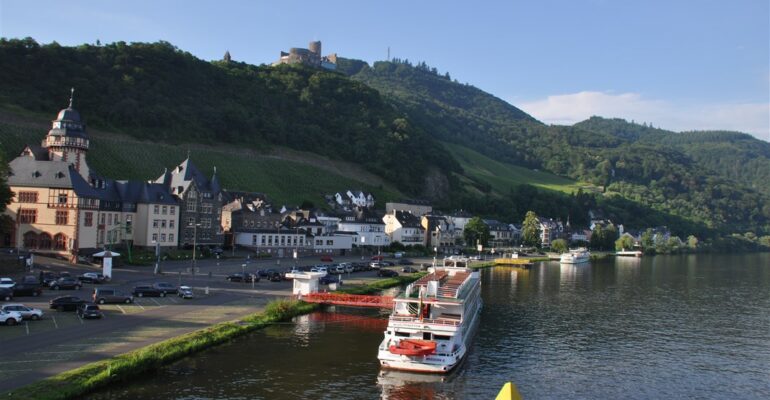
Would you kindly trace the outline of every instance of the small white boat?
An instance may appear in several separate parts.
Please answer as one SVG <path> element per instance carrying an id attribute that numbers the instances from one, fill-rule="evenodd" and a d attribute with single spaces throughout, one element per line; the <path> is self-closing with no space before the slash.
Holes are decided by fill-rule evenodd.
<path id="1" fill-rule="evenodd" d="M 618 251 L 616 252 L 616 256 L 623 256 L 638 257 L 642 257 L 643 254 L 642 251 L 638 251 L 622 250 L 623 251 Z"/>
<path id="2" fill-rule="evenodd" d="M 590 261 L 590 252 L 584 248 L 569 250 L 569 252 L 561 254 L 560 259 L 560 263 L 569 264 L 574 264 L 585 263 Z"/>

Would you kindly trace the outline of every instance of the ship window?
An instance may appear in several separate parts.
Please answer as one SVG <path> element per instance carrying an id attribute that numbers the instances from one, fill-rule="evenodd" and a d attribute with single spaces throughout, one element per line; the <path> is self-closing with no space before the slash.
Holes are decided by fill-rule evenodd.
<path id="1" fill-rule="evenodd" d="M 429 332 L 423 332 L 423 340 L 431 340 L 431 333 Z"/>
<path id="2" fill-rule="evenodd" d="M 445 340 L 447 341 L 451 339 L 451 336 L 441 335 L 433 335 L 433 339 L 436 340 Z"/>
<path id="3" fill-rule="evenodd" d="M 395 336 L 400 337 L 410 337 L 410 333 L 406 332 L 395 332 Z"/>

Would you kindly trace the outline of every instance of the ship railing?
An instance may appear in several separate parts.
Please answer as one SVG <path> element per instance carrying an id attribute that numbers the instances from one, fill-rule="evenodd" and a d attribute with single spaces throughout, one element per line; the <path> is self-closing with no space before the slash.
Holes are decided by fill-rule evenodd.
<path id="1" fill-rule="evenodd" d="M 418 324 L 431 324 L 453 326 L 459 326 L 461 322 L 460 320 L 452 319 L 423 319 L 422 321 L 418 320 L 416 316 L 396 316 L 392 315 L 390 318 L 391 321 L 406 322 Z"/>

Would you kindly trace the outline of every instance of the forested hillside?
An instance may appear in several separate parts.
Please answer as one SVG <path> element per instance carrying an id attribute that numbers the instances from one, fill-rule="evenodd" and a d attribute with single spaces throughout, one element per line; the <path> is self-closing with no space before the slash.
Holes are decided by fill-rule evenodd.
<path id="1" fill-rule="evenodd" d="M 422 63 L 415 66 L 403 61 L 378 62 L 371 66 L 347 62 L 356 67 L 346 69 L 352 77 L 378 89 L 427 132 L 442 140 L 466 146 L 495 159 L 517 165 L 544 170 L 580 181 L 589 182 L 604 188 L 605 198 L 615 196 L 708 228 L 731 232 L 770 232 L 770 145 L 745 134 L 728 132 L 700 132 L 676 133 L 615 119 L 593 118 L 572 126 L 547 126 L 535 120 L 520 110 L 474 87 L 455 82 Z"/>
<path id="2" fill-rule="evenodd" d="M 40 46 L 33 39 L 17 40 L 0 39 L 0 103 L 48 114 L 66 105 L 70 87 L 76 87 L 75 106 L 82 111 L 90 125 L 112 131 L 127 133 L 138 138 L 159 140 L 171 143 L 231 143 L 255 149 L 270 145 L 279 145 L 358 163 L 370 171 L 392 182 L 407 193 L 422 196 L 426 178 L 431 171 L 459 171 L 458 165 L 442 151 L 440 144 L 409 122 L 374 90 L 337 73 L 296 66 L 267 67 L 233 62 L 205 62 L 164 42 L 126 44 L 121 42 L 100 46 L 63 47 L 55 44 Z"/>

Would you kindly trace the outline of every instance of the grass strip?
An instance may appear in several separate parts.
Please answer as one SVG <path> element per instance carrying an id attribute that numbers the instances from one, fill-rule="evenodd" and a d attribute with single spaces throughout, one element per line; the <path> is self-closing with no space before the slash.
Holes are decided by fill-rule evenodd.
<path id="1" fill-rule="evenodd" d="M 225 342 L 249 332 L 262 328 L 276 322 L 286 321 L 296 316 L 305 314 L 318 310 L 320 305 L 294 300 L 277 300 L 268 303 L 264 311 L 250 315 L 237 321 L 220 323 L 212 326 L 150 345 L 104 360 L 88 364 L 79 368 L 64 372 L 5 394 L 0 397 L 4 399 L 23 400 L 35 399 L 48 400 L 60 400 L 77 398 L 112 383 L 125 380 L 155 369 L 192 354 Z"/>
<path id="2" fill-rule="evenodd" d="M 401 275 L 376 281 L 370 284 L 358 285 L 343 288 L 336 291 L 338 293 L 357 294 L 364 295 L 373 294 L 386 289 L 407 284 L 413 282 L 426 275 L 426 272 L 420 272 L 407 275 Z"/>

